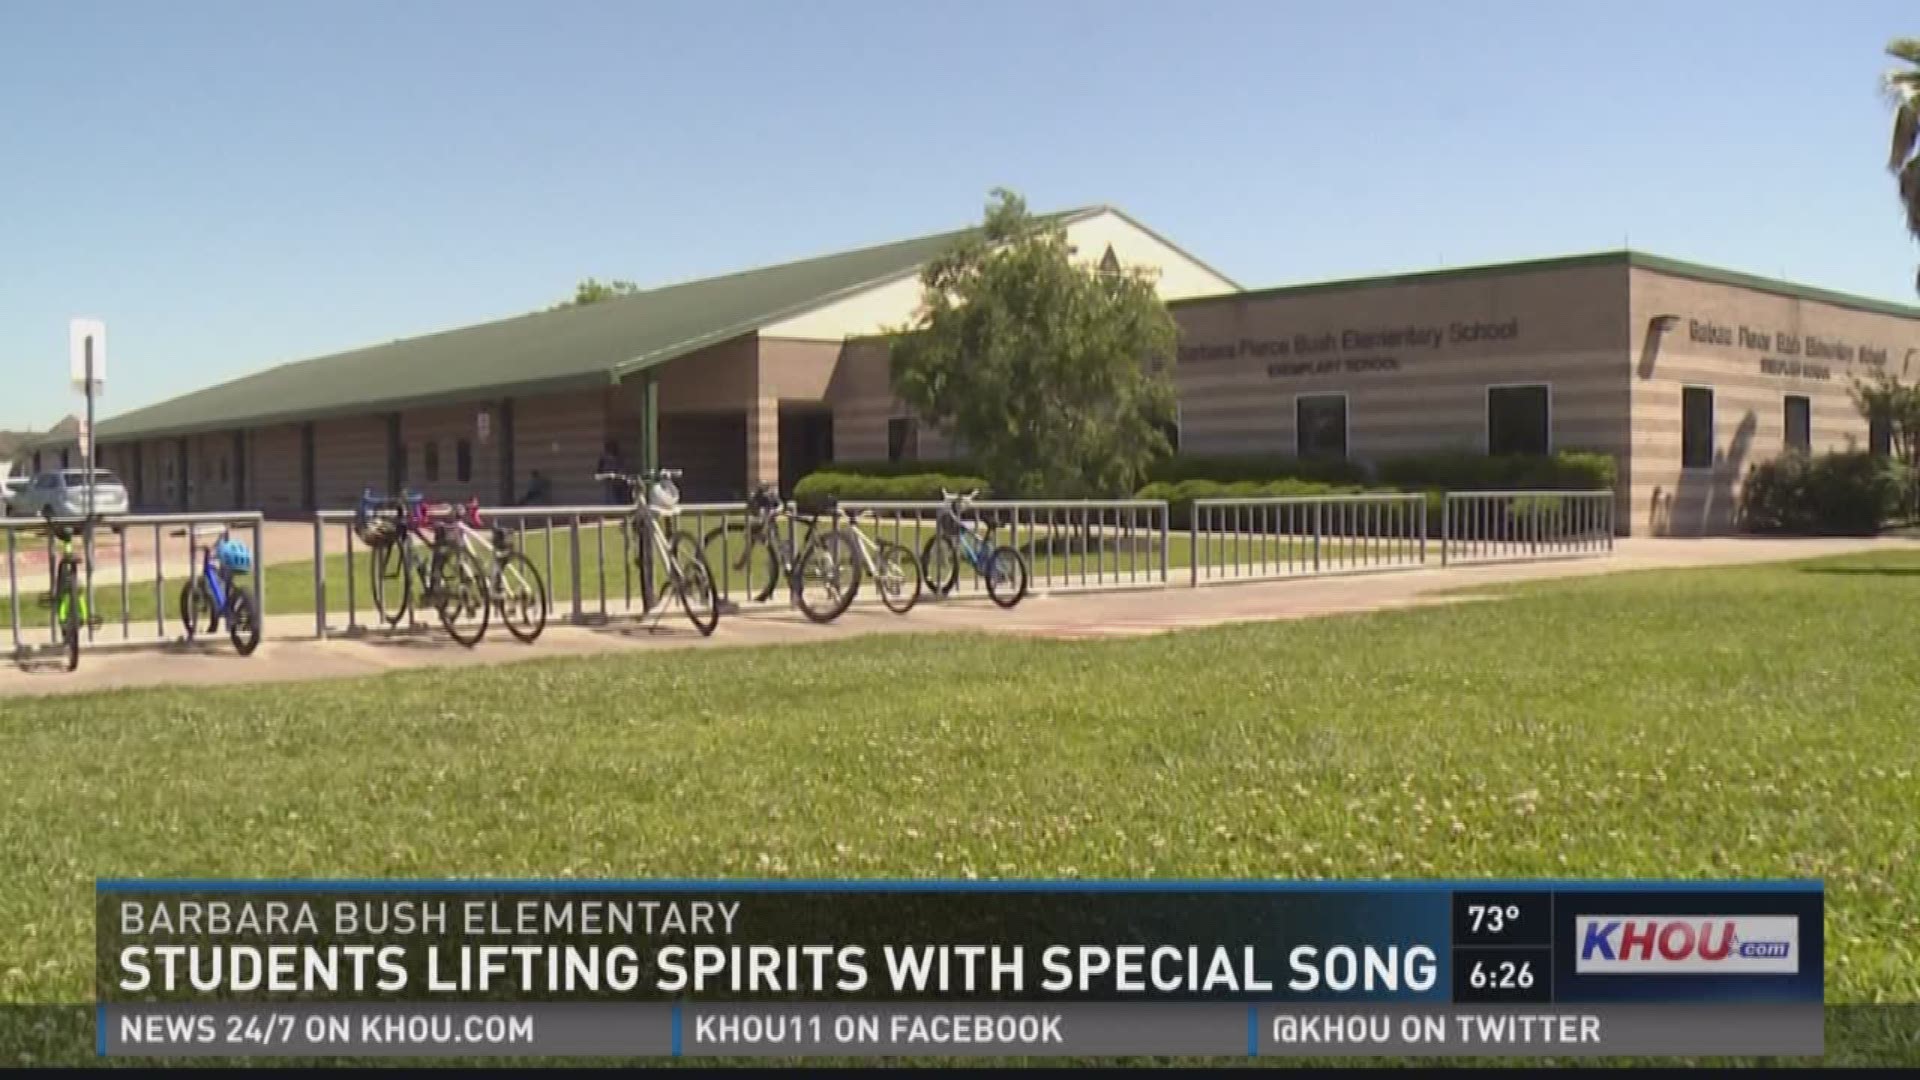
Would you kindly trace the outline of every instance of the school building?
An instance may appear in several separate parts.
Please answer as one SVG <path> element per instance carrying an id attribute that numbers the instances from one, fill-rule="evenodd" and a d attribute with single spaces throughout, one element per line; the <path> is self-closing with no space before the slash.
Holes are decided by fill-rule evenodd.
<path id="1" fill-rule="evenodd" d="M 1920 310 L 1628 251 L 1249 291 L 1118 209 L 1100 206 L 1057 216 L 1077 257 L 1096 268 L 1150 268 L 1183 331 L 1175 368 L 1183 453 L 1269 452 L 1372 460 L 1444 449 L 1516 454 L 1587 448 L 1617 457 L 1621 532 L 1688 535 L 1730 532 L 1745 470 L 1790 446 L 1818 450 L 1884 444 L 1851 403 L 1852 380 L 1880 370 L 1920 379 Z M 885 331 L 908 324 L 919 301 L 919 270 L 964 234 L 948 233 L 657 289 L 278 366 L 100 422 L 101 462 L 121 473 L 136 504 L 149 509 L 259 509 L 279 516 L 350 505 L 363 488 L 423 490 L 433 497 L 518 502 L 541 475 L 555 503 L 600 502 L 594 464 L 610 448 L 632 469 L 648 457 L 682 470 L 689 499 L 735 499 L 761 481 L 783 488 L 829 461 L 942 457 L 953 449 L 902 406 L 890 389 Z"/>

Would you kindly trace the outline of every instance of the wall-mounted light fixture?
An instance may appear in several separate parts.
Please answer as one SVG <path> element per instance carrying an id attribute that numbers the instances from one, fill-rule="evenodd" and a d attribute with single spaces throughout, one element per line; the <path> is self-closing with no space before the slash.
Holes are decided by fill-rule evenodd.
<path id="1" fill-rule="evenodd" d="M 1674 314 L 1660 314 L 1653 317 L 1650 321 L 1652 329 L 1662 333 L 1675 329 L 1680 324 L 1681 316 Z"/>

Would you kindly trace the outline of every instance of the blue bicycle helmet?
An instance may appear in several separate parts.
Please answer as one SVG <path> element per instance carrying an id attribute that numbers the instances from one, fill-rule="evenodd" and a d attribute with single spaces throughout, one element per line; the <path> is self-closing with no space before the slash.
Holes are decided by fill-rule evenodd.
<path id="1" fill-rule="evenodd" d="M 252 567 L 252 557 L 249 548 L 242 542 L 232 539 L 224 539 L 215 546 L 215 556 L 220 565 L 236 573 L 250 572 Z"/>

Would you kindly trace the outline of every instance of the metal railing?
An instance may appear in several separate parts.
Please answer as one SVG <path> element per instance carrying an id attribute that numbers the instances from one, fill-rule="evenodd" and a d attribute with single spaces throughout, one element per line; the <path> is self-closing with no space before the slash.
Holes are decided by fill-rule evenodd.
<path id="1" fill-rule="evenodd" d="M 1173 560 L 1168 504 L 1162 500 L 982 500 L 972 503 L 963 517 L 990 527 L 993 545 L 1007 544 L 1022 554 L 1028 565 L 1030 590 L 1051 592 L 1102 590 L 1166 586 Z M 873 537 L 905 544 L 924 562 L 927 545 L 937 534 L 936 522 L 941 503 L 934 501 L 847 501 L 840 504 L 847 512 L 865 515 L 860 524 Z M 985 595 L 985 582 L 971 568 L 962 567 L 952 595 Z"/>
<path id="2" fill-rule="evenodd" d="M 505 528 L 539 573 L 547 591 L 549 616 L 577 624 L 592 624 L 645 613 L 647 593 L 660 572 L 662 553 L 646 552 L 646 560 L 638 557 L 649 544 L 625 526 L 633 513 L 632 505 L 482 507 L 481 516 L 487 523 Z M 375 572 L 371 549 L 353 531 L 354 511 L 326 510 L 313 514 L 313 604 L 315 633 L 321 640 L 335 634 L 361 635 L 373 630 L 416 629 L 423 625 L 418 610 L 410 607 L 403 626 L 389 628 L 374 606 L 371 575 Z M 744 503 L 683 504 L 666 530 L 669 538 L 683 530 L 698 543 L 725 524 L 743 519 Z M 710 565 L 723 600 L 737 601 L 745 586 L 742 575 L 710 558 Z M 331 591 L 336 581 L 342 589 L 337 605 Z M 333 623 L 335 616 L 344 616 L 344 626 Z"/>
<path id="3" fill-rule="evenodd" d="M 91 530 L 77 533 L 84 561 L 88 644 L 165 644 L 185 637 L 177 592 L 201 571 L 194 552 L 213 542 L 210 537 L 194 537 L 196 526 L 219 526 L 250 535 L 255 570 L 245 580 L 255 596 L 263 640 L 267 635 L 267 606 L 263 515 L 257 512 L 121 515 L 98 518 Z M 59 546 L 40 518 L 0 518 L 7 565 L 8 619 L 14 655 L 20 658 L 39 648 L 60 643 L 51 598 L 60 557 Z M 133 539 L 151 537 L 151 549 L 135 558 L 129 552 Z M 44 576 L 46 591 L 33 590 L 32 582 Z"/>
<path id="4" fill-rule="evenodd" d="M 1188 554 L 1191 585 L 1236 581 L 1417 568 L 1425 564 L 1427 549 L 1427 498 L 1420 494 L 1358 494 L 1338 496 L 1225 498 L 1195 499 L 1189 511 Z"/>
<path id="5" fill-rule="evenodd" d="M 1613 551 L 1615 495 L 1610 491 L 1505 491 L 1501 492 L 1448 492 L 1444 497 L 1441 544 L 1441 565 L 1596 556 Z"/>

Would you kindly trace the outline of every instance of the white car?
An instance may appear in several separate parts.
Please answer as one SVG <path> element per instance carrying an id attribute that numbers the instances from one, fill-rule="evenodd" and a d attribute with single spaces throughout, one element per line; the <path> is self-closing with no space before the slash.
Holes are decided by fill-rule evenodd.
<path id="1" fill-rule="evenodd" d="M 28 487 L 8 496 L 9 516 L 28 517 L 40 515 L 45 507 L 51 507 L 55 517 L 78 517 L 88 512 L 87 469 L 65 469 L 39 473 Z M 126 488 L 111 471 L 96 468 L 93 472 L 93 508 L 97 515 L 122 515 L 129 511 L 129 499 Z"/>
<path id="2" fill-rule="evenodd" d="M 0 516 L 15 516 L 12 509 L 15 498 L 29 487 L 32 477 L 22 474 L 10 474 L 0 478 Z"/>

